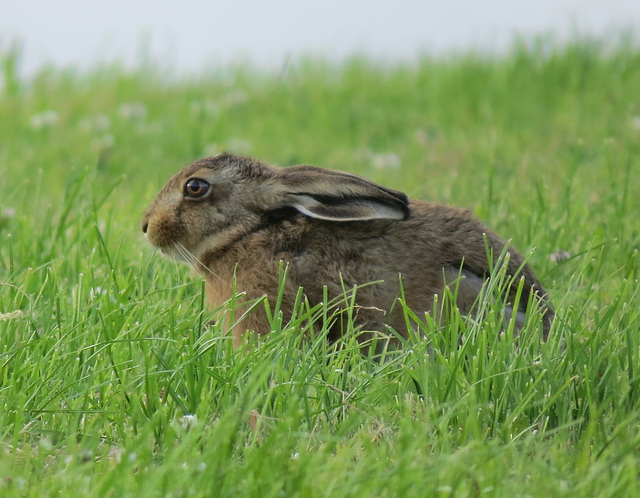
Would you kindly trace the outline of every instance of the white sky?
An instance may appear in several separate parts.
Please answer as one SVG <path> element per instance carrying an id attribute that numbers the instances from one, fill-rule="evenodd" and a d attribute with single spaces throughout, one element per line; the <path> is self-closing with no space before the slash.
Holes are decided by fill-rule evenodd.
<path id="1" fill-rule="evenodd" d="M 0 0 L 0 51 L 7 48 L 13 39 L 23 43 L 22 72 L 29 74 L 44 63 L 85 67 L 116 59 L 132 64 L 140 60 L 145 44 L 151 57 L 178 71 L 198 72 L 219 64 L 248 59 L 260 65 L 278 66 L 288 57 L 304 53 L 321 53 L 333 59 L 356 52 L 378 57 L 410 59 L 421 52 L 435 53 L 472 48 L 495 51 L 509 47 L 516 33 L 524 35 L 552 32 L 564 40 L 574 32 L 602 34 L 633 27 L 640 36 L 640 0 L 440 0 L 276 0 L 185 0 L 179 1 L 153 0 Z"/>

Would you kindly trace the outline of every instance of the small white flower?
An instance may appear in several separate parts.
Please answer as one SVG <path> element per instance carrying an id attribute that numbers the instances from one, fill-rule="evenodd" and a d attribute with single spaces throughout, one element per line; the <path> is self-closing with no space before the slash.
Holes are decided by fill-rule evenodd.
<path id="1" fill-rule="evenodd" d="M 244 91 L 240 90 L 236 90 L 229 93 L 224 97 L 223 102 L 226 107 L 233 107 L 245 104 L 248 100 L 248 96 Z"/>
<path id="2" fill-rule="evenodd" d="M 188 414 L 181 417 L 178 421 L 180 425 L 183 429 L 188 430 L 197 423 L 198 420 L 196 415 L 192 415 Z"/>
<path id="3" fill-rule="evenodd" d="M 203 154 L 206 156 L 212 156 L 216 155 L 220 153 L 220 149 L 216 143 L 209 143 L 211 144 L 206 144 L 203 150 Z"/>
<path id="4" fill-rule="evenodd" d="M 46 437 L 42 437 L 44 438 L 41 438 L 38 444 L 40 448 L 46 451 L 52 450 L 53 446 L 53 445 L 50 439 Z"/>
<path id="5" fill-rule="evenodd" d="M 1 208 L 0 209 L 0 218 L 4 218 L 7 219 L 15 217 L 16 213 L 16 209 L 7 207 L 3 207 Z"/>
<path id="6" fill-rule="evenodd" d="M 423 129 L 416 129 L 414 132 L 414 138 L 421 146 L 425 146 L 428 145 L 429 139 L 429 134 Z"/>
<path id="7" fill-rule="evenodd" d="M 90 294 L 89 292 L 90 298 L 92 300 L 101 296 L 107 295 L 106 294 L 106 290 L 102 288 L 99 286 L 90 289 Z"/>
<path id="8" fill-rule="evenodd" d="M 57 124 L 59 118 L 57 112 L 53 110 L 46 110 L 39 113 L 33 115 L 30 119 L 30 125 L 32 129 L 37 130 L 43 129 L 50 128 Z"/>
<path id="9" fill-rule="evenodd" d="M 572 256 L 571 255 L 568 251 L 560 250 L 553 253 L 549 256 L 550 260 L 555 263 L 559 263 L 568 259 Z"/>
<path id="10" fill-rule="evenodd" d="M 633 118 L 632 116 L 631 122 L 632 128 L 637 131 L 640 131 L 640 116 L 634 116 Z"/>
<path id="11" fill-rule="evenodd" d="M 392 152 L 383 152 L 385 153 L 371 154 L 371 163 L 375 169 L 392 169 L 394 170 L 399 168 L 401 164 L 400 157 L 396 154 Z"/>
<path id="12" fill-rule="evenodd" d="M 80 456 L 80 461 L 84 463 L 91 461 L 93 457 L 93 451 L 89 449 L 85 450 L 87 451 L 82 451 L 79 456 Z"/>
<path id="13" fill-rule="evenodd" d="M 106 115 L 98 114 L 81 120 L 78 126 L 81 130 L 86 132 L 95 131 L 102 132 L 106 131 L 110 128 L 111 124 L 111 120 Z"/>
<path id="14" fill-rule="evenodd" d="M 124 449 L 120 447 L 113 447 L 109 449 L 108 456 L 109 460 L 114 463 L 119 464 L 122 460 L 122 456 L 124 453 Z"/>
<path id="15" fill-rule="evenodd" d="M 200 114 L 203 110 L 203 103 L 197 100 L 194 100 L 189 103 L 189 110 L 191 114 L 195 115 Z"/>
<path id="16" fill-rule="evenodd" d="M 372 150 L 369 148 L 363 147 L 361 148 L 355 149 L 352 155 L 353 155 L 354 160 L 358 161 L 359 162 L 368 162 L 373 154 Z"/>
<path id="17" fill-rule="evenodd" d="M 15 217 L 16 212 L 15 209 L 11 208 L 1 208 L 0 206 L 0 230 L 1 230 L 6 227 L 9 223 L 10 219 Z M 7 234 L 8 237 L 10 237 L 10 234 Z"/>
<path id="18" fill-rule="evenodd" d="M 238 154 L 246 154 L 250 152 L 251 146 L 251 142 L 247 140 L 239 138 L 230 138 L 227 142 L 227 148 L 228 150 Z"/>
<path id="19" fill-rule="evenodd" d="M 118 108 L 118 113 L 122 118 L 132 120 L 140 119 L 144 119 L 147 115 L 147 110 L 146 106 L 142 103 L 138 102 L 129 102 L 127 103 L 122 103 Z"/>
<path id="20" fill-rule="evenodd" d="M 196 115 L 202 114 L 209 117 L 216 117 L 220 114 L 221 110 L 221 105 L 217 102 L 210 100 L 205 100 L 203 101 L 192 101 L 189 106 L 191 114 Z"/>
<path id="21" fill-rule="evenodd" d="M 25 315 L 23 311 L 21 310 L 17 310 L 6 313 L 0 313 L 0 322 L 13 320 L 23 318 Z"/>
<path id="22" fill-rule="evenodd" d="M 109 129 L 111 125 L 111 121 L 109 117 L 99 114 L 94 116 L 93 121 L 94 125 L 93 128 L 98 131 L 105 131 Z"/>
<path id="23" fill-rule="evenodd" d="M 137 124 L 136 129 L 137 133 L 141 134 L 152 135 L 157 135 L 163 132 L 163 123 L 158 121 L 149 123 L 140 121 L 142 122 Z"/>
<path id="24" fill-rule="evenodd" d="M 109 149 L 113 147 L 115 141 L 113 135 L 105 135 L 95 140 L 94 140 L 92 144 L 95 149 L 102 151 Z"/>

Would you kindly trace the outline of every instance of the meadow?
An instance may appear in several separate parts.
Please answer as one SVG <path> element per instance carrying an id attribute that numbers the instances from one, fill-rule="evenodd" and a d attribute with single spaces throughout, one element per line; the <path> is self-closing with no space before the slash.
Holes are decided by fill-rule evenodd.
<path id="1" fill-rule="evenodd" d="M 515 44 L 508 55 L 459 54 L 401 65 L 356 57 L 340 63 L 313 58 L 290 61 L 272 72 L 241 64 L 184 77 L 152 63 L 130 71 L 117 65 L 99 66 L 89 71 L 50 67 L 27 79 L 18 78 L 19 50 L 0 55 L 0 490 L 1 496 L 638 496 L 640 464 L 640 300 L 638 280 L 640 234 L 640 50 L 631 43 L 584 39 L 563 47 L 541 40 Z M 280 166 L 308 163 L 360 174 L 415 197 L 466 207 L 525 254 L 553 300 L 558 315 L 549 340 L 542 344 L 535 323 L 525 327 L 517 343 L 501 334 L 499 304 L 484 303 L 480 321 L 457 316 L 444 328 L 424 316 L 418 335 L 380 360 L 362 352 L 352 332 L 335 346 L 303 332 L 304 310 L 287 324 L 274 312 L 271 335 L 237 351 L 204 304 L 202 281 L 184 265 L 165 260 L 147 244 L 140 229 L 140 216 L 167 178 L 191 160 L 226 150 L 251 155 Z"/>

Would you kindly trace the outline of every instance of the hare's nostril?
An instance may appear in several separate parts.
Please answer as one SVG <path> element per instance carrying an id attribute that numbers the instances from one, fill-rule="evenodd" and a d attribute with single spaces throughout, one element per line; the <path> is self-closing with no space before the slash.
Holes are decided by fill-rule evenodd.
<path id="1" fill-rule="evenodd" d="M 148 222 L 144 222 L 142 226 L 142 230 L 146 235 L 148 228 L 149 224 Z"/>

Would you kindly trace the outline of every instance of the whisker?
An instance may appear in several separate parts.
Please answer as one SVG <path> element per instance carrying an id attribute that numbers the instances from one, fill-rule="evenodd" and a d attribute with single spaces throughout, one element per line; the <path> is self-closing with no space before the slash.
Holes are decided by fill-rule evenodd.
<path id="1" fill-rule="evenodd" d="M 179 252 L 184 256 L 190 266 L 195 270 L 201 268 L 219 280 L 227 286 L 231 287 L 230 283 L 226 281 L 214 272 L 201 261 L 182 244 L 179 242 L 174 242 L 174 245 Z"/>
<path id="2" fill-rule="evenodd" d="M 194 270 L 198 270 L 197 265 L 195 265 L 193 260 L 191 254 L 188 253 L 182 245 L 176 242 L 173 242 L 174 247 L 177 251 L 186 264 L 187 264 Z"/>

